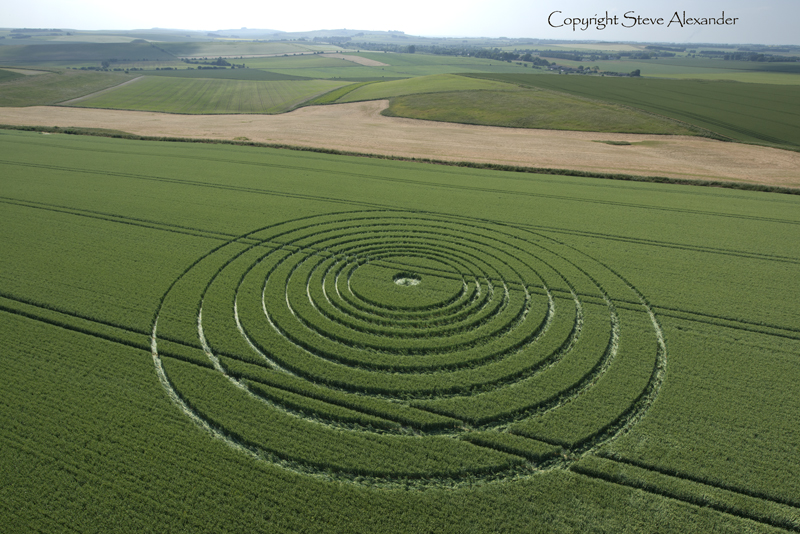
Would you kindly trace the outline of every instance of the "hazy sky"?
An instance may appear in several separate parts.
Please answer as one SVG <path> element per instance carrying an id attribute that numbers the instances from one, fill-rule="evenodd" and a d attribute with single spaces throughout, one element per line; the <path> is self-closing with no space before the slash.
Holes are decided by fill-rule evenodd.
<path id="1" fill-rule="evenodd" d="M 110 29 L 175 28 L 201 30 L 231 29 L 244 27 L 294 31 L 326 29 L 399 30 L 409 34 L 429 36 L 470 36 L 619 41 L 711 42 L 724 43 L 799 44 L 800 0 L 709 0 L 701 1 L 671 0 L 495 0 L 401 0 L 392 2 L 371 0 L 351 0 L 344 2 L 328 0 L 301 0 L 292 4 L 284 0 L 194 0 L 190 1 L 160 0 L 139 0 L 134 3 L 103 0 L 0 0 L 0 27 L 45 27 L 93 30 Z M 723 10 L 727 19 L 737 18 L 734 24 L 719 26 L 682 25 L 672 21 L 676 12 L 682 20 L 684 11 L 688 18 L 721 18 Z M 564 24 L 565 20 L 604 17 L 607 13 L 618 20 L 601 30 L 595 22 L 583 30 L 580 22 L 574 31 L 571 24 L 556 28 L 550 26 Z M 644 26 L 625 16 L 629 11 L 629 17 L 662 18 L 662 24 Z"/>

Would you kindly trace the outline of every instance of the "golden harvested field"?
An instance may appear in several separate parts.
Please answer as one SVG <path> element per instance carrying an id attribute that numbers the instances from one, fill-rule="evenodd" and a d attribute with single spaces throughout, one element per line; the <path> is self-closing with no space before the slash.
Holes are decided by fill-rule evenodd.
<path id="1" fill-rule="evenodd" d="M 172 115 L 159 113 L 52 107 L 0 108 L 0 124 L 116 129 L 139 135 L 221 139 L 246 138 L 251 141 L 328 148 L 353 152 L 456 161 L 463 161 L 704 180 L 722 180 L 800 188 L 800 154 L 776 149 L 693 137 L 597 133 L 488 127 L 385 117 L 379 113 L 388 106 L 388 100 L 302 108 L 282 115 Z M 635 144 L 622 146 L 605 144 L 597 141 L 626 141 Z"/>

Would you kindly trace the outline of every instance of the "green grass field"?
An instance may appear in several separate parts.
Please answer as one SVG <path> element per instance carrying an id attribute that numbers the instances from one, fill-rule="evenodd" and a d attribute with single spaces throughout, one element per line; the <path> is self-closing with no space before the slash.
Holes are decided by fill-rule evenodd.
<path id="1" fill-rule="evenodd" d="M 57 45 L 48 45 L 0 46 L 0 64 L 9 65 L 55 65 L 66 66 L 81 65 L 88 62 L 98 64 L 104 60 L 115 59 L 124 62 L 148 60 L 149 61 L 171 61 L 177 58 L 156 45 L 144 42 L 132 42 L 130 43 L 61 43 Z"/>
<path id="2" fill-rule="evenodd" d="M 21 78 L 22 78 L 26 75 L 4 69 L 0 69 L 0 83 L 2 83 Z"/>
<path id="3" fill-rule="evenodd" d="M 337 101 L 338 103 L 390 98 L 405 95 L 424 93 L 434 93 L 456 91 L 520 91 L 519 87 L 515 85 L 499 82 L 482 83 L 489 80 L 481 80 L 471 79 L 465 82 L 464 77 L 453 75 L 432 75 L 430 76 L 422 76 L 409 79 L 368 84 L 348 93 Z"/>
<path id="4" fill-rule="evenodd" d="M 529 128 L 586 131 L 686 135 L 697 135 L 701 132 L 686 125 L 657 116 L 616 105 L 600 103 L 547 90 L 499 91 L 495 90 L 472 90 L 409 95 L 393 98 L 389 107 L 383 115 L 438 121 L 520 128 Z M 355 99 L 363 90 L 357 90 L 345 96 L 343 100 Z M 374 84 L 365 89 L 379 90 L 383 84 Z"/>
<path id="5" fill-rule="evenodd" d="M 80 97 L 118 85 L 135 77 L 124 73 L 63 70 L 56 72 L 19 78 L 0 85 L 0 107 L 13 106 L 50 105 L 74 98 Z"/>
<path id="6" fill-rule="evenodd" d="M 738 141 L 795 149 L 800 147 L 800 86 L 752 84 L 713 81 L 648 79 L 585 76 L 487 75 L 472 76 L 564 92 L 587 98 L 603 100 L 640 109 L 692 124 Z"/>
<path id="7" fill-rule="evenodd" d="M 664 58 L 656 60 L 636 60 L 626 59 L 616 60 L 576 61 L 550 58 L 551 61 L 563 66 L 576 68 L 583 66 L 587 68 L 597 67 L 601 71 L 628 73 L 636 69 L 641 70 L 641 75 L 650 78 L 660 78 L 737 81 L 751 83 L 786 85 L 800 85 L 800 63 L 768 63 L 745 61 L 729 61 L 694 58 Z"/>
<path id="8" fill-rule="evenodd" d="M 383 77 L 392 78 L 471 72 L 523 73 L 532 70 L 516 64 L 477 58 L 438 56 L 419 54 L 379 53 L 371 52 L 349 52 L 343 55 L 355 55 L 387 64 L 389 66 L 365 66 L 337 57 L 323 57 L 311 55 L 267 58 L 246 58 L 242 60 L 248 67 L 263 69 L 275 72 L 319 78 L 346 78 L 350 79 Z"/>
<path id="9" fill-rule="evenodd" d="M 174 113 L 199 114 L 230 113 L 281 113 L 289 110 L 307 100 L 345 84 L 331 80 L 288 81 L 260 81 L 213 79 L 192 79 L 168 77 L 146 77 L 112 91 L 96 95 L 80 101 L 68 103 L 72 106 L 117 109 L 140 110 Z"/>
<path id="10" fill-rule="evenodd" d="M 687 67 L 693 69 L 704 69 L 710 72 L 718 70 L 725 71 L 771 72 L 777 73 L 800 74 L 800 63 L 796 62 L 767 62 L 732 60 L 725 60 L 702 58 L 694 58 L 678 57 L 676 58 L 665 58 L 657 60 L 649 60 L 648 63 L 665 65 L 679 67 Z"/>
<path id="11" fill-rule="evenodd" d="M 0 413 L 0 520 L 8 531 L 379 532 L 768 532 L 800 530 L 800 399 L 793 392 L 800 377 L 796 280 L 800 274 L 800 198 L 793 195 L 494 171 L 253 147 L 127 140 L 0 130 L 0 337 L 2 341 Z"/>
<path id="12" fill-rule="evenodd" d="M 295 76 L 287 74 L 283 74 L 257 69 L 243 68 L 229 69 L 210 69 L 188 68 L 182 67 L 175 70 L 148 70 L 137 74 L 143 74 L 147 76 L 155 76 L 177 78 L 190 78 L 244 80 L 257 81 L 305 80 L 310 80 L 310 78 L 301 76 Z"/>

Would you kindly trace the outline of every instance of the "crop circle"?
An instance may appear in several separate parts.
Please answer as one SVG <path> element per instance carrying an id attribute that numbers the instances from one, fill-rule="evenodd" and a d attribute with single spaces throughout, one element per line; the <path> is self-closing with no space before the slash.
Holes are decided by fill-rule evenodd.
<path id="1" fill-rule="evenodd" d="M 397 211 L 357 211 L 305 217 L 258 229 L 216 247 L 187 270 L 166 293 L 153 327 L 153 357 L 161 383 L 184 412 L 208 431 L 250 455 L 308 474 L 391 484 L 425 479 L 427 484 L 514 477 L 558 465 L 605 443 L 640 420 L 663 382 L 666 351 L 658 323 L 644 296 L 614 271 L 584 253 L 541 232 L 513 226 L 440 215 Z"/>

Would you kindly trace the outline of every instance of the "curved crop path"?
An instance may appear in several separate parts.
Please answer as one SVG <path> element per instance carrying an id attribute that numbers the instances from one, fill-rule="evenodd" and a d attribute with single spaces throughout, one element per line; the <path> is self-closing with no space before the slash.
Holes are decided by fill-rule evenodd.
<path id="1" fill-rule="evenodd" d="M 162 385 L 178 407 L 205 430 L 251 456 L 301 473 L 359 483 L 426 487 L 514 478 L 568 465 L 634 426 L 654 400 L 665 378 L 666 348 L 659 323 L 644 296 L 617 274 L 581 252 L 544 235 L 519 228 L 429 214 L 389 210 L 367 210 L 305 217 L 255 230 L 216 247 L 190 267 L 169 288 L 153 321 L 151 340 L 154 364 Z M 160 342 L 182 343 L 197 347 L 206 360 L 161 358 Z"/>

